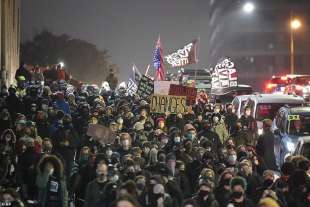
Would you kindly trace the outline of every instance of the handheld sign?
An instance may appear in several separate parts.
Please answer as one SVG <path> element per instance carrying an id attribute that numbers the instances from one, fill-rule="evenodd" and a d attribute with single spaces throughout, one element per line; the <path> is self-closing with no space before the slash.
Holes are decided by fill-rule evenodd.
<path id="1" fill-rule="evenodd" d="M 169 112 L 172 114 L 177 114 L 181 113 L 182 114 L 186 112 L 187 110 L 186 101 L 186 97 L 184 96 L 179 96 L 161 95 L 152 95 L 151 98 L 151 102 L 150 107 L 151 105 L 151 110 L 149 110 L 153 113 L 159 113 L 164 114 L 165 112 Z"/>
<path id="2" fill-rule="evenodd" d="M 138 88 L 137 93 L 141 99 L 148 100 L 151 94 L 152 95 L 154 92 L 154 81 L 150 78 L 144 75 L 143 75 L 140 80 Z"/>
<path id="3" fill-rule="evenodd" d="M 197 93 L 197 89 L 193 87 L 184 86 L 180 85 L 172 84 L 171 83 L 169 91 L 169 95 L 186 96 L 188 101 L 189 105 L 191 105 L 195 104 Z"/>

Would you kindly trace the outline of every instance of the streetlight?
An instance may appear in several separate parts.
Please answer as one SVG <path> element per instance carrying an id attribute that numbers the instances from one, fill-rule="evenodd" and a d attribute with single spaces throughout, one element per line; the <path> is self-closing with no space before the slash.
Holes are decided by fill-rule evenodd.
<path id="1" fill-rule="evenodd" d="M 60 67 L 63 68 L 64 66 L 64 62 L 59 62 Z"/>
<path id="2" fill-rule="evenodd" d="M 243 6 L 243 11 L 247 13 L 252 13 L 255 9 L 255 5 L 251 2 L 246 2 Z"/>
<path id="3" fill-rule="evenodd" d="M 294 55 L 294 31 L 299 29 L 302 25 L 300 20 L 296 19 L 292 19 L 292 16 L 290 22 L 290 28 L 291 26 L 290 31 L 290 61 L 291 65 L 290 70 L 291 70 L 291 74 L 294 74 L 295 70 Z"/>

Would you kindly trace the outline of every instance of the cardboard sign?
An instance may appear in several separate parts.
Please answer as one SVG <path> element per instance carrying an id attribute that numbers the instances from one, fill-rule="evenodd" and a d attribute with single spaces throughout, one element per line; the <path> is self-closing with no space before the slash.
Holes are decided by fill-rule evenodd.
<path id="1" fill-rule="evenodd" d="M 169 95 L 170 86 L 173 84 L 178 84 L 178 81 L 155 81 L 154 84 L 154 94 Z M 171 94 L 174 95 L 179 95 L 177 94 Z"/>
<path id="2" fill-rule="evenodd" d="M 154 81 L 150 78 L 144 75 L 143 75 L 140 80 L 137 92 L 137 95 L 139 95 L 141 99 L 148 100 L 151 94 L 152 95 L 154 92 Z"/>
<path id="3" fill-rule="evenodd" d="M 173 85 L 170 85 L 169 95 L 186 96 L 187 98 L 188 104 L 191 105 L 195 104 L 197 92 L 197 89 L 193 87 L 189 87 L 185 86 L 172 84 Z"/>
<path id="4" fill-rule="evenodd" d="M 152 95 L 151 98 L 151 112 L 154 113 L 159 113 L 164 114 L 165 112 L 169 112 L 172 114 L 176 114 L 181 113 L 181 114 L 185 113 L 187 109 L 186 102 L 186 97 L 184 96 L 179 96 L 161 95 Z"/>
<path id="5" fill-rule="evenodd" d="M 103 126 L 99 124 L 89 124 L 89 126 L 87 132 L 87 136 L 93 137 L 92 138 L 100 143 L 108 144 L 112 144 L 114 142 L 115 138 L 115 136 L 110 129 L 110 128 Z"/>

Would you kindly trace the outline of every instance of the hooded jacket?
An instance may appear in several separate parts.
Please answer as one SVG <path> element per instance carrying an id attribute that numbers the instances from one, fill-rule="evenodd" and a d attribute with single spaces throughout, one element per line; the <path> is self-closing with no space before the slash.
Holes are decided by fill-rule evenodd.
<path id="1" fill-rule="evenodd" d="M 63 165 L 59 158 L 55 156 L 47 156 L 45 157 L 44 157 L 39 161 L 37 169 L 37 173 L 36 184 L 38 188 L 39 194 L 38 198 L 39 202 L 38 206 L 41 207 L 45 207 L 48 200 L 48 195 L 50 187 L 50 182 L 52 175 L 51 177 L 47 171 L 46 173 L 45 166 L 48 162 L 53 163 L 55 170 L 54 172 L 55 178 L 58 182 L 59 183 L 57 195 L 59 203 L 58 202 L 58 207 L 67 207 L 68 205 L 68 195 L 65 178 Z"/>

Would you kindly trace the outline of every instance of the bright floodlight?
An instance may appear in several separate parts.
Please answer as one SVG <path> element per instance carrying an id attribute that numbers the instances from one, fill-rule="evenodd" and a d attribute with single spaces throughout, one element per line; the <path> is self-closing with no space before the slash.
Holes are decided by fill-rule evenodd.
<path id="1" fill-rule="evenodd" d="M 59 63 L 59 64 L 61 67 L 62 69 L 64 67 L 64 63 L 62 62 Z"/>
<path id="2" fill-rule="evenodd" d="M 291 21 L 291 28 L 295 30 L 296 29 L 297 29 L 301 27 L 301 22 L 297 19 L 295 19 Z"/>
<path id="3" fill-rule="evenodd" d="M 254 11 L 255 7 L 253 3 L 249 2 L 245 3 L 243 7 L 243 11 L 247 13 L 252 13 Z"/>

